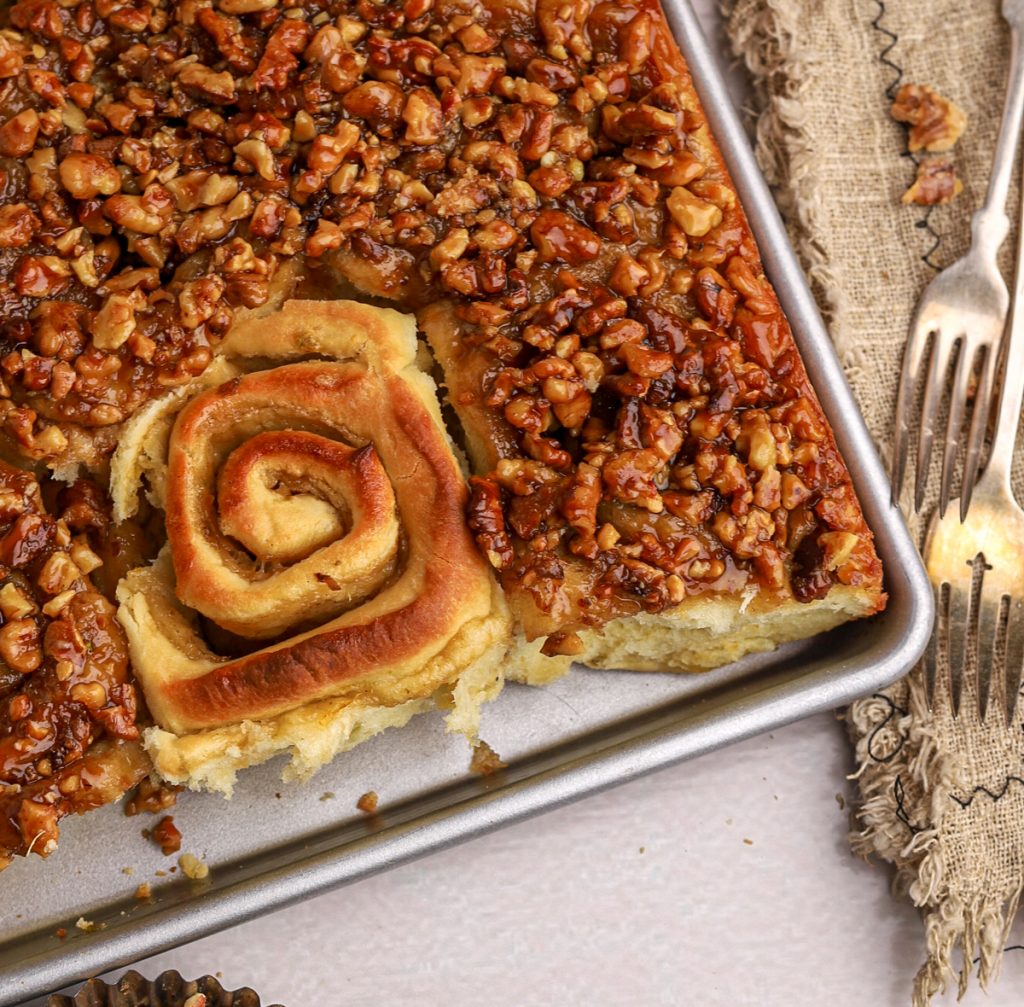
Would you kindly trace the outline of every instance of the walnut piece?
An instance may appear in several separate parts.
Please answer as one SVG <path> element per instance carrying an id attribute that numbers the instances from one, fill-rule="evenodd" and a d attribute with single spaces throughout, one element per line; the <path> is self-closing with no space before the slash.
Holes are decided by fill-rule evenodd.
<path id="1" fill-rule="evenodd" d="M 922 149 L 933 153 L 950 151 L 964 131 L 967 123 L 967 116 L 960 107 L 928 86 L 909 83 L 900 88 L 891 107 L 891 114 L 897 121 L 909 124 L 908 148 L 912 153 Z"/>
<path id="2" fill-rule="evenodd" d="M 963 190 L 963 182 L 956 176 L 955 167 L 951 159 L 942 157 L 924 159 L 918 166 L 915 180 L 908 190 L 901 197 L 904 204 L 914 203 L 927 206 L 947 204 Z"/>

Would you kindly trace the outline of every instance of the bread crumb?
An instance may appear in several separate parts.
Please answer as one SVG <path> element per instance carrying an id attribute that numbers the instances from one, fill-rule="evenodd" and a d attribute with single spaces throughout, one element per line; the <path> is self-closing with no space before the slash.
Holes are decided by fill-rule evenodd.
<path id="1" fill-rule="evenodd" d="M 322 802 L 331 800 L 335 798 L 335 793 L 329 791 L 323 793 L 319 799 Z"/>
<path id="2" fill-rule="evenodd" d="M 134 897 L 138 900 L 142 901 L 150 899 L 152 896 L 152 890 L 150 882 L 144 882 L 139 884 L 134 893 Z"/>
<path id="3" fill-rule="evenodd" d="M 129 866 L 124 866 L 121 871 L 125 876 L 131 876 L 134 872 L 133 868 Z"/>
<path id="4" fill-rule="evenodd" d="M 484 740 L 478 740 L 473 747 L 470 765 L 470 771 L 478 775 L 485 776 L 491 775 L 508 766 L 491 747 Z"/>
<path id="5" fill-rule="evenodd" d="M 75 924 L 76 928 L 85 932 L 92 932 L 98 928 L 98 925 L 93 921 L 89 920 L 84 917 L 79 917 Z"/>
<path id="6" fill-rule="evenodd" d="M 753 840 L 748 838 L 744 838 L 743 841 L 744 844 L 752 846 L 753 844 Z"/>
<path id="7" fill-rule="evenodd" d="M 378 808 L 379 798 L 376 792 L 371 790 L 366 792 L 357 800 L 356 805 L 357 809 L 367 814 L 375 814 Z"/>
<path id="8" fill-rule="evenodd" d="M 186 852 L 179 857 L 179 864 L 184 874 L 189 878 L 193 880 L 201 880 L 207 878 L 209 874 L 209 867 L 194 855 Z"/>

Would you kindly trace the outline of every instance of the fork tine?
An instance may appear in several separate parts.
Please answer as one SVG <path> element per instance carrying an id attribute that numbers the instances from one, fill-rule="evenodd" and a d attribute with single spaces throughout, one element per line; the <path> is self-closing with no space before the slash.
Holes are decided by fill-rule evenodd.
<path id="1" fill-rule="evenodd" d="M 931 330 L 924 324 L 913 324 L 905 347 L 903 365 L 901 369 L 896 408 L 896 431 L 894 440 L 891 503 L 898 507 L 900 492 L 904 481 L 907 458 L 912 408 L 918 384 L 921 367 Z"/>
<path id="2" fill-rule="evenodd" d="M 970 587 L 966 593 L 960 588 L 951 583 L 949 591 L 947 626 L 947 651 L 950 674 L 950 693 L 953 717 L 958 717 L 961 705 L 966 657 L 966 643 L 970 604 Z M 950 627 L 955 627 L 957 631 L 951 632 Z"/>
<path id="3" fill-rule="evenodd" d="M 978 629 L 976 643 L 976 675 L 978 686 L 978 706 L 981 722 L 986 719 L 991 696 L 993 664 L 995 660 L 997 636 L 1000 619 L 1002 592 L 997 592 L 993 598 L 992 592 L 986 592 L 983 580 L 979 606 Z"/>
<path id="4" fill-rule="evenodd" d="M 1006 636 L 1005 695 L 1007 718 L 1007 726 L 1013 725 L 1024 668 L 1024 600 L 1018 597 L 1010 599 Z"/>
<path id="5" fill-rule="evenodd" d="M 958 355 L 949 405 L 941 474 L 939 506 L 940 517 L 944 515 L 950 499 L 952 482 L 961 432 L 964 423 L 970 379 L 973 374 L 976 351 L 969 338 L 965 335 Z M 976 398 L 975 409 L 982 400 Z"/>
<path id="6" fill-rule="evenodd" d="M 926 380 L 921 415 L 921 424 L 915 478 L 915 510 L 920 512 L 923 504 L 932 454 L 936 422 L 952 356 L 961 342 L 959 338 L 947 346 L 937 337 L 934 343 L 929 370 Z"/>
<path id="7" fill-rule="evenodd" d="M 966 518 L 977 479 L 991 410 L 996 360 L 997 355 L 991 347 L 981 347 L 983 359 L 969 432 L 960 493 L 960 518 L 962 523 Z"/>

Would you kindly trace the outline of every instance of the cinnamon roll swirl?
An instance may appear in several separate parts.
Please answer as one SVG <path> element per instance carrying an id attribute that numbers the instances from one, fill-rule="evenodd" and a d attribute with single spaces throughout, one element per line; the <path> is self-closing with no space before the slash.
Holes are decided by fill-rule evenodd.
<path id="1" fill-rule="evenodd" d="M 499 663 L 508 639 L 508 619 L 500 592 L 465 523 L 468 488 L 440 416 L 433 381 L 417 367 L 416 325 L 408 315 L 347 301 L 288 301 L 278 313 L 238 324 L 223 343 L 226 381 L 212 385 L 208 379 L 137 416 L 112 462 L 115 508 L 130 513 L 139 472 L 167 472 L 149 481 L 152 498 L 165 509 L 168 544 L 154 565 L 132 571 L 119 586 L 120 618 L 128 636 L 133 665 L 158 727 L 147 733 L 147 746 L 160 773 L 169 780 L 230 791 L 235 770 L 288 748 L 294 755 L 291 772 L 303 775 L 372 732 L 403 722 L 441 693 L 456 692 L 457 718 L 473 727 L 467 705 L 500 686 Z"/>

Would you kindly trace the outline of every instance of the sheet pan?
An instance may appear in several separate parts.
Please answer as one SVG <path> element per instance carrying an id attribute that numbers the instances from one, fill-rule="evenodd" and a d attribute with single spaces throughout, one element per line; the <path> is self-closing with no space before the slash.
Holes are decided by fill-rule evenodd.
<path id="1" fill-rule="evenodd" d="M 305 785 L 283 785 L 278 761 L 245 773 L 230 804 L 217 795 L 186 795 L 173 814 L 184 835 L 183 849 L 205 857 L 211 876 L 200 883 L 183 878 L 139 832 L 147 820 L 125 821 L 121 807 L 104 809 L 63 825 L 61 850 L 49 861 L 18 862 L 0 877 L 0 1007 L 9 1007 L 99 972 L 120 966 L 610 787 L 651 771 L 870 693 L 906 673 L 923 651 L 932 623 L 931 593 L 919 557 L 899 515 L 889 504 L 888 481 L 858 411 L 710 49 L 688 0 L 663 2 L 736 185 L 811 377 L 849 468 L 886 569 L 890 604 L 882 616 L 698 677 L 577 670 L 545 690 L 511 686 L 484 716 L 483 735 L 509 764 L 506 771 L 485 779 L 470 776 L 465 741 L 445 736 L 440 715 L 423 716 L 401 731 L 386 733 L 337 760 Z M 372 788 L 380 794 L 381 813 L 372 820 L 354 809 L 359 795 Z M 143 880 L 152 883 L 154 898 L 144 903 L 132 895 Z"/>

